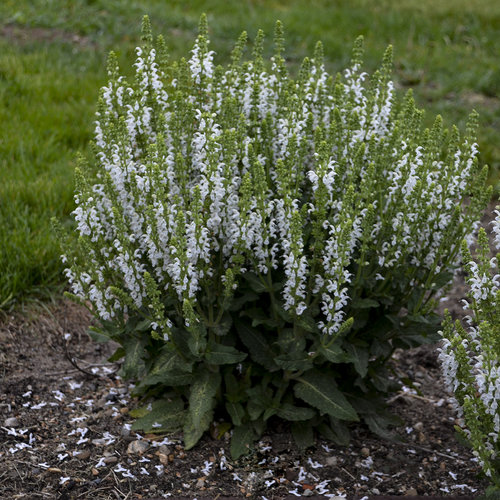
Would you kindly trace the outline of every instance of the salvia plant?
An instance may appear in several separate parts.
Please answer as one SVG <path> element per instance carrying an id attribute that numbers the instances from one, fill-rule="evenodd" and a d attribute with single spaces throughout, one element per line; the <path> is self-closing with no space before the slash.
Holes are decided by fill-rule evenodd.
<path id="1" fill-rule="evenodd" d="M 453 399 L 460 421 L 460 426 L 455 427 L 470 444 L 485 473 L 492 480 L 492 489 L 500 493 L 500 339 L 500 274 L 499 265 L 500 253 L 491 259 L 491 251 L 486 231 L 481 227 L 478 238 L 476 256 L 474 260 L 465 242 L 462 252 L 464 256 L 464 267 L 467 274 L 466 280 L 469 286 L 468 300 L 464 299 L 464 307 L 472 313 L 465 317 L 465 326 L 458 320 L 452 321 L 451 316 L 447 311 L 443 327 L 443 340 L 439 356 L 447 389 L 454 395 Z M 495 210 L 496 217 L 492 223 L 492 246 L 496 252 L 500 252 L 500 212 Z"/>
<path id="2" fill-rule="evenodd" d="M 397 384 L 386 363 L 396 348 L 412 347 L 438 338 L 439 318 L 432 312 L 436 296 L 451 279 L 459 261 L 460 242 L 469 236 L 491 193 L 484 188 L 486 170 L 478 167 L 475 133 L 477 116 L 473 113 L 463 139 L 456 128 L 448 131 L 438 116 L 431 130 L 422 128 L 423 112 L 416 107 L 411 92 L 398 102 L 390 76 L 392 49 L 388 47 L 380 69 L 369 78 L 362 70 L 362 39 L 355 41 L 351 66 L 335 77 L 325 71 L 322 46 L 318 42 L 312 59 L 306 58 L 293 79 L 285 63 L 282 24 L 276 23 L 273 57 L 264 61 L 264 33 L 258 31 L 249 61 L 244 58 L 248 35 L 240 35 L 227 66 L 215 66 L 204 15 L 190 58 L 170 63 L 162 36 L 154 41 L 147 17 L 143 24 L 143 46 L 138 48 L 133 81 L 121 76 L 113 53 L 109 59 L 109 82 L 100 93 L 95 132 L 95 163 L 81 162 L 76 171 L 75 218 L 79 235 L 78 248 L 67 245 L 63 258 L 73 295 L 91 308 L 101 325 L 92 332 L 96 340 L 113 340 L 122 345 L 112 359 L 123 359 L 122 376 L 136 380 L 135 393 L 155 401 L 134 427 L 159 432 L 182 428 L 186 447 L 193 447 L 207 429 L 232 433 L 231 452 L 235 458 L 246 452 L 271 422 L 288 422 L 299 447 L 311 445 L 316 431 L 339 443 L 348 443 L 350 422 L 362 421 L 378 434 L 387 434 L 387 427 L 394 419 L 384 412 L 383 396 Z"/>

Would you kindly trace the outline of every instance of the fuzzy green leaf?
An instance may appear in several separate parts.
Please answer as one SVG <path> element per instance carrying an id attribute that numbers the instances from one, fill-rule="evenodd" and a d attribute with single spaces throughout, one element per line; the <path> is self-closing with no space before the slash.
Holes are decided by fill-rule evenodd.
<path id="1" fill-rule="evenodd" d="M 226 409 L 228 413 L 231 418 L 232 422 L 235 426 L 241 426 L 245 415 L 245 411 L 243 407 L 240 403 L 227 401 L 225 405 Z"/>
<path id="2" fill-rule="evenodd" d="M 164 348 L 162 353 L 145 379 L 141 381 L 141 386 L 153 385 L 161 382 L 163 385 L 175 387 L 190 384 L 193 378 L 191 373 L 192 369 L 192 365 L 183 359 L 174 351 Z"/>
<path id="3" fill-rule="evenodd" d="M 302 357 L 297 359 L 293 359 L 293 355 L 284 354 L 279 356 L 275 358 L 275 363 L 281 368 L 285 370 L 294 371 L 305 371 L 310 369 L 313 367 L 313 363 L 311 359 L 307 355 L 307 353 L 302 353 Z"/>
<path id="4" fill-rule="evenodd" d="M 330 417 L 330 425 L 324 422 L 318 426 L 318 431 L 327 439 L 341 446 L 348 446 L 350 439 L 350 432 L 348 427 L 342 422 L 337 419 Z"/>
<path id="5" fill-rule="evenodd" d="M 169 401 L 167 400 L 158 400 L 153 403 L 151 411 L 147 412 L 132 424 L 132 430 L 142 430 L 148 432 L 158 432 L 173 431 L 181 428 L 184 421 L 186 412 L 184 408 L 184 404 L 180 398 Z"/>
<path id="6" fill-rule="evenodd" d="M 254 431 L 250 425 L 244 424 L 235 427 L 232 435 L 230 449 L 231 457 L 235 460 L 249 451 L 252 444 L 255 439 L 255 435 Z"/>
<path id="7" fill-rule="evenodd" d="M 310 447 L 314 446 L 315 442 L 313 430 L 311 423 L 297 422 L 293 422 L 291 426 L 292 435 L 297 446 L 300 450 L 304 450 Z"/>
<path id="8" fill-rule="evenodd" d="M 215 396 L 221 381 L 221 377 L 219 373 L 212 372 L 202 366 L 195 375 L 195 379 L 191 387 L 189 398 L 189 413 L 193 427 L 198 428 L 202 426 L 203 420 L 205 415 L 212 410 L 215 404 Z"/>
<path id="9" fill-rule="evenodd" d="M 368 370 L 369 352 L 367 347 L 363 347 L 357 346 L 351 343 L 346 343 L 345 345 L 346 353 L 347 351 L 346 361 L 353 363 L 354 367 L 356 371 L 363 379 L 366 375 Z"/>
<path id="10" fill-rule="evenodd" d="M 331 377 L 326 376 L 322 373 L 318 371 L 309 371 L 299 378 L 294 388 L 295 395 L 317 409 L 334 417 L 342 420 L 355 421 L 359 420 L 357 413 L 341 392 L 336 387 L 335 380 Z"/>
<path id="11" fill-rule="evenodd" d="M 372 299 L 366 298 L 359 298 L 352 301 L 351 306 L 354 310 L 355 309 L 374 308 L 379 306 L 380 305 L 378 301 Z"/>
<path id="12" fill-rule="evenodd" d="M 345 361 L 346 355 L 345 351 L 341 347 L 339 344 L 334 343 L 334 344 L 327 346 L 320 345 L 320 351 L 326 359 L 332 363 L 340 363 Z"/>
<path id="13" fill-rule="evenodd" d="M 266 286 L 256 274 L 252 272 L 247 272 L 242 275 L 242 276 L 249 284 L 252 290 L 258 294 L 260 294 L 266 291 Z"/>
<path id="14" fill-rule="evenodd" d="M 235 321 L 235 325 L 239 336 L 244 345 L 248 348 L 251 358 L 256 362 L 260 364 L 269 371 L 275 371 L 279 369 L 274 360 L 276 355 L 268 343 L 265 337 L 260 332 L 240 321 Z"/>
<path id="15" fill-rule="evenodd" d="M 121 375 L 126 379 L 133 378 L 137 378 L 144 372 L 145 365 L 143 357 L 144 353 L 144 348 L 145 338 L 138 338 L 132 337 L 125 340 L 123 344 L 123 347 L 125 351 L 125 359 L 121 368 Z"/>
<path id="16" fill-rule="evenodd" d="M 235 364 L 239 363 L 244 360 L 248 355 L 239 351 L 233 347 L 210 341 L 208 344 L 207 350 L 205 355 L 205 359 L 208 364 L 220 365 L 227 364 Z"/>
<path id="17" fill-rule="evenodd" d="M 195 446 L 206 430 L 208 430 L 213 420 L 213 411 L 208 411 L 201 416 L 198 420 L 198 425 L 194 424 L 191 411 L 187 413 L 184 426 L 183 425 L 184 443 L 185 449 L 188 450 Z"/>
<path id="18" fill-rule="evenodd" d="M 289 421 L 303 421 L 308 420 L 312 418 L 316 415 L 316 410 L 310 408 L 302 407 L 298 407 L 288 403 L 284 403 L 280 409 L 278 409 L 277 414 L 279 417 Z"/>

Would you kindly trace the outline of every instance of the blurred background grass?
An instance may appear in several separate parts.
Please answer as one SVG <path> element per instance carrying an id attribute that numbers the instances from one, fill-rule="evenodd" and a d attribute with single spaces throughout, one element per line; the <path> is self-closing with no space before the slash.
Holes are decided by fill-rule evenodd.
<path id="1" fill-rule="evenodd" d="M 482 162 L 490 165 L 490 181 L 500 192 L 500 1 L 494 0 L 334 0 L 238 0 L 183 1 L 165 0 L 1 0 L 0 12 L 0 311 L 35 299 L 57 297 L 63 286 L 58 246 L 50 226 L 50 217 L 67 218 L 73 207 L 72 197 L 74 160 L 78 151 L 88 154 L 99 87 L 105 83 L 105 62 L 109 50 L 116 50 L 125 72 L 129 72 L 139 38 L 142 14 L 149 14 L 155 33 L 166 36 L 172 59 L 189 55 L 201 12 L 207 12 L 212 46 L 220 63 L 224 63 L 239 33 L 246 29 L 252 38 L 260 27 L 272 38 L 275 20 L 280 19 L 285 25 L 288 63 L 296 67 L 306 55 L 311 55 L 317 40 L 323 41 L 328 69 L 335 72 L 343 69 L 349 61 L 352 42 L 361 33 L 365 38 L 365 69 L 370 72 L 377 67 L 387 44 L 394 45 L 395 81 L 400 93 L 412 86 L 418 105 L 425 108 L 428 124 L 436 114 L 442 114 L 446 125 L 457 124 L 463 131 L 468 114 L 475 108 L 480 114 L 479 142 Z"/>

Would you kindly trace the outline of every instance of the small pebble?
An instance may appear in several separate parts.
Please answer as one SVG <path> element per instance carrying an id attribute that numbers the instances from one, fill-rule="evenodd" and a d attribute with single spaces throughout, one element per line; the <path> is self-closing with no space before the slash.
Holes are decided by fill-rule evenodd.
<path id="1" fill-rule="evenodd" d="M 134 454 L 138 454 L 142 455 L 144 453 L 149 449 L 149 445 L 146 441 L 140 440 L 136 440 L 131 442 L 130 442 L 127 449 L 127 454 L 131 455 Z"/>
<path id="2" fill-rule="evenodd" d="M 418 422 L 414 425 L 414 429 L 418 431 L 422 431 L 424 427 L 424 424 L 422 422 Z"/>
<path id="3" fill-rule="evenodd" d="M 411 488 L 405 491 L 404 496 L 418 496 L 418 493 L 416 489 L 415 488 Z"/>
<path id="4" fill-rule="evenodd" d="M 331 456 L 326 458 L 326 464 L 329 466 L 336 466 L 338 463 L 338 458 L 334 456 Z"/>
<path id="5" fill-rule="evenodd" d="M 89 450 L 84 450 L 80 452 L 76 452 L 78 453 L 74 455 L 77 459 L 81 460 L 85 460 L 89 458 L 91 453 L 90 452 Z"/>
<path id="6" fill-rule="evenodd" d="M 20 424 L 19 420 L 15 417 L 9 417 L 11 418 L 7 418 L 4 422 L 4 426 L 9 428 L 18 427 Z"/>
<path id="7" fill-rule="evenodd" d="M 362 447 L 364 448 L 361 448 L 361 455 L 365 457 L 371 456 L 370 455 L 370 449 L 366 447 Z"/>
<path id="8" fill-rule="evenodd" d="M 104 463 L 108 465 L 117 463 L 118 462 L 118 458 L 115 456 L 108 456 L 104 458 Z"/>
<path id="9" fill-rule="evenodd" d="M 166 455 L 168 455 L 167 456 L 172 453 L 171 449 L 166 445 L 161 445 L 160 447 L 159 445 L 158 452 Z"/>

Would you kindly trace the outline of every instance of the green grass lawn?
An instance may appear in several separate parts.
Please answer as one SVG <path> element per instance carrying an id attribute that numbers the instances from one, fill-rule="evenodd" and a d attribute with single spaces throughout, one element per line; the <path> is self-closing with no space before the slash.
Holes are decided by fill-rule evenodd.
<path id="1" fill-rule="evenodd" d="M 427 119 L 430 124 L 435 114 L 442 114 L 447 125 L 455 123 L 463 130 L 469 112 L 475 107 L 481 117 L 479 137 L 481 161 L 491 166 L 490 182 L 498 185 L 500 177 L 500 3 L 489 0 L 404 0 L 297 0 L 293 1 L 245 0 L 237 1 L 93 0 L 4 0 L 0 4 L 0 209 L 0 309 L 60 292 L 62 281 L 58 246 L 50 226 L 52 215 L 66 221 L 72 209 L 73 171 L 76 152 L 89 153 L 88 143 L 93 133 L 93 118 L 99 87 L 105 83 L 105 62 L 109 49 L 117 51 L 125 71 L 129 72 L 140 33 L 141 15 L 149 13 L 156 34 L 166 35 L 172 59 L 188 55 L 195 35 L 200 14 L 207 12 L 213 49 L 217 51 L 219 62 L 225 62 L 235 40 L 243 29 L 252 37 L 260 26 L 272 37 L 275 20 L 280 19 L 286 28 L 289 63 L 296 68 L 305 55 L 311 55 L 316 41 L 323 40 L 328 69 L 335 72 L 343 69 L 348 62 L 353 41 L 361 33 L 365 38 L 367 72 L 377 67 L 387 44 L 394 44 L 395 78 L 398 88 L 414 87 L 417 102 L 427 110 Z"/>

